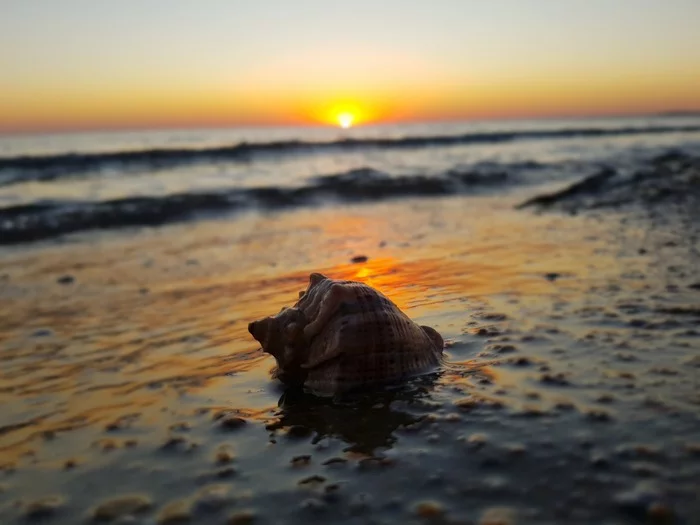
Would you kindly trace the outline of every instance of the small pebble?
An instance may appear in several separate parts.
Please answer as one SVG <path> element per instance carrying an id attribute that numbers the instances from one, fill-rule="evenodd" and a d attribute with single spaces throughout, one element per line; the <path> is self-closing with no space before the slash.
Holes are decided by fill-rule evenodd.
<path id="1" fill-rule="evenodd" d="M 547 415 L 547 411 L 535 406 L 528 405 L 523 407 L 519 412 L 515 412 L 514 415 L 529 418 L 538 418 Z"/>
<path id="2" fill-rule="evenodd" d="M 322 463 L 323 466 L 329 465 L 346 464 L 348 460 L 344 458 L 340 457 L 332 457 Z"/>
<path id="3" fill-rule="evenodd" d="M 566 386 L 570 384 L 564 375 L 560 373 L 558 374 L 553 374 L 545 373 L 540 378 L 540 382 L 550 385 L 559 386 Z"/>
<path id="4" fill-rule="evenodd" d="M 334 501 L 338 499 L 339 493 L 341 486 L 339 483 L 332 483 L 325 486 L 324 489 L 323 496 L 326 501 Z"/>
<path id="5" fill-rule="evenodd" d="M 513 456 L 518 456 L 522 455 L 526 453 L 526 447 L 522 444 L 517 443 L 519 444 L 512 444 L 507 446 L 506 449 L 508 453 L 509 454 Z"/>
<path id="6" fill-rule="evenodd" d="M 606 404 L 612 403 L 615 399 L 613 395 L 607 394 L 603 394 L 599 396 L 598 396 L 595 401 L 599 403 Z"/>
<path id="7" fill-rule="evenodd" d="M 669 524 L 674 522 L 674 512 L 666 503 L 656 502 L 651 504 L 647 510 L 647 517 L 652 524 Z"/>
<path id="8" fill-rule="evenodd" d="M 235 475 L 236 474 L 236 470 L 232 467 L 228 467 L 222 468 L 216 471 L 215 473 L 215 477 L 220 478 L 228 478 Z"/>
<path id="9" fill-rule="evenodd" d="M 30 502 L 25 505 L 23 514 L 28 518 L 35 519 L 46 518 L 55 515 L 65 504 L 65 500 L 60 496 L 49 496 Z"/>
<path id="10" fill-rule="evenodd" d="M 686 453 L 692 456 L 700 456 L 700 442 L 698 443 L 686 443 L 684 447 Z"/>
<path id="11" fill-rule="evenodd" d="M 601 453 L 592 453 L 590 459 L 590 463 L 593 467 L 600 468 L 609 468 L 611 464 L 609 458 L 605 455 Z"/>
<path id="12" fill-rule="evenodd" d="M 191 520 L 192 516 L 190 502 L 186 500 L 175 500 L 165 505 L 158 515 L 157 522 L 160 525 L 173 525 L 187 523 Z"/>
<path id="13" fill-rule="evenodd" d="M 617 360 L 624 362 L 631 362 L 636 361 L 638 360 L 636 356 L 634 354 L 622 352 L 618 352 L 613 355 L 615 356 Z"/>
<path id="14" fill-rule="evenodd" d="M 466 397 L 454 401 L 454 405 L 459 409 L 465 411 L 469 411 L 481 408 L 489 408 L 498 409 L 503 407 L 503 404 L 499 401 L 484 398 Z"/>
<path id="15" fill-rule="evenodd" d="M 477 449 L 481 448 L 487 444 L 488 440 L 487 435 L 480 433 L 474 433 L 469 436 L 467 440 L 468 445 L 472 448 Z"/>
<path id="16" fill-rule="evenodd" d="M 300 503 L 300 507 L 302 510 L 314 512 L 321 512 L 327 509 L 327 504 L 321 500 L 317 498 L 307 498 Z"/>
<path id="17" fill-rule="evenodd" d="M 591 410 L 586 413 L 586 418 L 591 421 L 596 422 L 607 422 L 613 420 L 610 414 L 601 410 Z"/>
<path id="18" fill-rule="evenodd" d="M 233 514 L 228 518 L 227 525 L 249 525 L 253 523 L 256 519 L 256 515 L 254 511 L 250 510 L 242 510 Z"/>
<path id="19" fill-rule="evenodd" d="M 631 459 L 635 458 L 639 459 L 644 458 L 658 458 L 662 455 L 661 450 L 657 447 L 652 445 L 640 443 L 629 443 L 620 445 L 615 448 L 615 452 L 619 457 Z"/>
<path id="20" fill-rule="evenodd" d="M 115 421 L 115 422 L 108 423 L 105 427 L 105 431 L 108 432 L 113 432 L 122 429 L 122 425 L 119 421 Z"/>
<path id="21" fill-rule="evenodd" d="M 393 465 L 395 460 L 387 457 L 367 457 L 359 460 L 357 466 L 359 470 L 366 470 Z"/>
<path id="22" fill-rule="evenodd" d="M 638 519 L 642 519 L 649 518 L 652 512 L 658 516 L 671 515 L 672 513 L 664 501 L 664 495 L 657 485 L 648 481 L 642 481 L 630 490 L 619 493 L 614 496 L 613 500 L 618 507 L 632 516 Z"/>
<path id="23" fill-rule="evenodd" d="M 215 462 L 219 464 L 224 464 L 232 462 L 235 457 L 232 448 L 228 445 L 220 445 L 217 450 L 215 457 Z"/>
<path id="24" fill-rule="evenodd" d="M 318 485 L 324 483 L 326 480 L 326 478 L 322 476 L 318 475 L 312 475 L 305 478 L 304 478 L 297 483 L 300 485 Z"/>
<path id="25" fill-rule="evenodd" d="M 224 484 L 212 484 L 204 487 L 197 492 L 193 500 L 193 505 L 196 511 L 206 511 L 206 512 L 219 510 L 229 503 L 233 502 L 233 497 L 231 493 L 231 486 Z"/>
<path id="26" fill-rule="evenodd" d="M 180 436 L 169 436 L 163 445 L 160 446 L 161 450 L 173 450 L 177 448 L 181 445 L 188 443 L 186 439 Z"/>
<path id="27" fill-rule="evenodd" d="M 290 462 L 293 467 L 300 467 L 307 466 L 310 464 L 311 460 L 311 456 L 309 455 L 299 455 L 301 456 L 296 456 L 292 458 Z"/>
<path id="28" fill-rule="evenodd" d="M 93 509 L 92 515 L 94 519 L 110 521 L 125 515 L 131 515 L 146 511 L 153 505 L 149 497 L 139 494 L 128 494 L 111 499 L 103 502 Z"/>
<path id="29" fill-rule="evenodd" d="M 241 428 L 246 425 L 247 421 L 240 417 L 233 415 L 229 414 L 219 418 L 219 425 L 222 429 L 227 430 L 236 430 Z"/>
<path id="30" fill-rule="evenodd" d="M 516 346 L 509 344 L 498 344 L 493 346 L 489 348 L 496 352 L 502 354 L 518 352 Z"/>
<path id="31" fill-rule="evenodd" d="M 662 468 L 655 464 L 650 462 L 642 461 L 634 461 L 629 464 L 629 466 L 632 472 L 641 477 L 657 477 L 661 476 L 664 472 Z"/>
<path id="32" fill-rule="evenodd" d="M 508 318 L 507 314 L 494 312 L 495 313 L 488 313 L 481 316 L 482 319 L 489 321 L 499 322 L 500 321 L 504 321 L 508 319 Z"/>
<path id="33" fill-rule="evenodd" d="M 170 424 L 169 430 L 172 431 L 179 432 L 183 432 L 191 430 L 191 424 L 187 422 L 178 422 L 171 425 Z"/>
<path id="34" fill-rule="evenodd" d="M 95 443 L 102 451 L 107 452 L 114 450 L 118 448 L 118 444 L 115 440 L 109 439 L 102 439 Z"/>
<path id="35" fill-rule="evenodd" d="M 479 520 L 478 525 L 515 525 L 515 514 L 514 510 L 506 507 L 494 507 L 484 510 Z"/>
<path id="36" fill-rule="evenodd" d="M 64 285 L 67 285 L 72 283 L 76 280 L 73 276 L 69 275 L 65 275 L 57 279 L 57 283 Z"/>
<path id="37" fill-rule="evenodd" d="M 420 517 L 426 519 L 431 519 L 438 518 L 444 516 L 445 511 L 443 507 L 439 503 L 435 501 L 430 500 L 419 502 L 415 507 L 415 513 Z"/>

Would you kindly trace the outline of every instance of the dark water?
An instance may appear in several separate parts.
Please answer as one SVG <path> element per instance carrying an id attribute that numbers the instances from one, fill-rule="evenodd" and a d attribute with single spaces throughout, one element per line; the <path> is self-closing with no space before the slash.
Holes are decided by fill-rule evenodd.
<path id="1" fill-rule="evenodd" d="M 5 155 L 0 158 L 0 244 L 36 241 L 78 231 L 155 225 L 241 211 L 314 206 L 337 202 L 354 202 L 490 192 L 507 192 L 517 186 L 552 181 L 561 182 L 587 176 L 603 166 L 623 172 L 638 169 L 652 157 L 673 149 L 692 153 L 700 150 L 700 124 L 693 118 L 653 118 L 645 119 L 595 120 L 377 127 L 353 130 L 347 135 L 338 136 L 337 131 L 308 129 L 230 132 L 236 141 L 228 144 L 226 132 L 202 131 L 181 137 L 176 133 L 146 133 L 125 135 L 65 136 L 29 139 L 3 138 Z"/>

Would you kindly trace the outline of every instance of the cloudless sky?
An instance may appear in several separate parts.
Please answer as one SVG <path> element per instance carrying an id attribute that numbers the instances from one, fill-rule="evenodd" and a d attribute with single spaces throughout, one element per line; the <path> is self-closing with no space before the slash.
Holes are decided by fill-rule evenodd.
<path id="1" fill-rule="evenodd" d="M 359 122 L 636 113 L 678 109 L 700 109 L 700 0 L 199 0 L 121 0 L 113 3 L 94 0 L 0 0 L 0 130 L 320 123 L 333 121 L 339 112 L 351 111 Z"/>

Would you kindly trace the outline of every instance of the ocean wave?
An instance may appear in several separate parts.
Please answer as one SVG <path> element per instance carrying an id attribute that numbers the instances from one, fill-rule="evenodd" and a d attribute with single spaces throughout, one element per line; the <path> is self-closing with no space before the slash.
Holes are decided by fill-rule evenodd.
<path id="1" fill-rule="evenodd" d="M 71 153 L 33 156 L 13 156 L 0 158 L 0 186 L 26 181 L 45 181 L 113 168 L 124 170 L 143 168 L 150 169 L 162 169 L 184 164 L 215 162 L 248 162 L 259 156 L 278 156 L 292 154 L 308 154 L 335 151 L 353 151 L 371 149 L 412 149 L 447 146 L 512 142 L 522 140 L 532 140 L 577 138 L 693 132 L 700 132 L 700 125 L 680 126 L 634 126 L 610 128 L 600 127 L 484 132 L 450 135 L 409 136 L 393 138 L 352 138 L 323 142 L 315 142 L 295 140 L 250 143 L 244 142 L 229 146 L 195 149 L 179 148 L 132 150 L 98 153 Z"/>
<path id="2" fill-rule="evenodd" d="M 133 197 L 97 202 L 75 201 L 48 201 L 12 206 L 0 209 L 0 244 L 14 244 L 35 241 L 74 232 L 101 229 L 113 229 L 134 226 L 152 226 L 191 219 L 204 215 L 238 211 L 255 208 L 271 210 L 331 202 L 361 202 L 406 197 L 441 196 L 466 193 L 490 186 L 498 186 L 513 180 L 513 176 L 503 171 L 465 171 L 455 168 L 437 176 L 414 175 L 395 177 L 371 168 L 362 168 L 342 173 L 316 177 L 307 186 L 293 188 L 271 187 L 260 187 L 205 193 L 186 193 L 149 197 Z"/>
<path id="3" fill-rule="evenodd" d="M 700 157 L 688 155 L 680 151 L 669 151 L 650 160 L 647 166 L 632 173 L 622 173 L 612 168 L 604 168 L 555 192 L 535 196 L 518 205 L 518 209 L 533 207 L 539 209 L 551 209 L 573 213 L 593 209 L 618 208 L 630 205 L 642 205 L 646 211 L 663 204 L 662 210 L 668 211 L 668 206 L 683 206 L 693 214 L 693 220 L 697 220 L 698 208 L 700 201 Z"/>

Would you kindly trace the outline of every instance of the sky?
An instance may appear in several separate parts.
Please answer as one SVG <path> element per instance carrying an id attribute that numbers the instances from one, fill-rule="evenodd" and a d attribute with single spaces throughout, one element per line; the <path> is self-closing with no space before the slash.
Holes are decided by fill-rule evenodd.
<path id="1" fill-rule="evenodd" d="M 316 124 L 367 123 L 634 114 L 673 110 L 700 110 L 700 0 L 263 0 L 121 0 L 115 3 L 92 0 L 0 0 L 0 132 L 18 132 L 63 130 Z"/>

